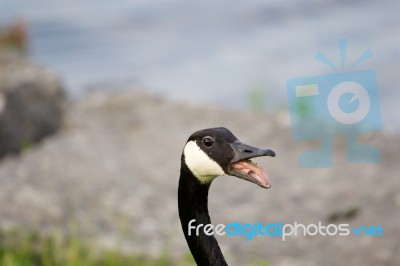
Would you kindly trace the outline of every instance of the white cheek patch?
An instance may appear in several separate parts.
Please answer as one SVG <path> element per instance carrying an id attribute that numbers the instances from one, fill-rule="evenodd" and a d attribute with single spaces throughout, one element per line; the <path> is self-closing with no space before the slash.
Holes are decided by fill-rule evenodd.
<path id="1" fill-rule="evenodd" d="M 221 175 L 225 175 L 224 171 L 218 163 L 213 160 L 197 145 L 195 141 L 189 141 L 186 145 L 184 149 L 185 162 L 188 167 L 192 173 L 196 176 L 201 183 L 206 183 L 211 182 L 215 178 Z"/>

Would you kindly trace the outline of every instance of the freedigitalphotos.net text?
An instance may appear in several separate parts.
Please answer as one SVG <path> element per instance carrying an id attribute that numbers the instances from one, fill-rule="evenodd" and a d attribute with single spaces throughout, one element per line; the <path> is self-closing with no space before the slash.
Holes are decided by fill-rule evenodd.
<path id="1" fill-rule="evenodd" d="M 296 222 L 292 224 L 280 222 L 264 224 L 260 221 L 255 224 L 242 224 L 238 222 L 234 222 L 227 225 L 221 224 L 214 225 L 210 224 L 200 224 L 196 225 L 196 220 L 192 219 L 188 224 L 188 235 L 199 235 L 201 231 L 206 235 L 210 236 L 215 234 L 221 236 L 225 235 L 232 236 L 244 236 L 247 241 L 258 235 L 263 236 L 272 236 L 270 237 L 279 236 L 284 242 L 288 237 L 297 236 L 318 236 L 316 235 L 325 236 L 348 236 L 351 234 L 356 235 L 383 236 L 383 229 L 380 225 L 374 226 L 362 226 L 351 228 L 349 224 L 323 224 L 321 221 L 316 224 L 310 224 L 306 225 Z"/>

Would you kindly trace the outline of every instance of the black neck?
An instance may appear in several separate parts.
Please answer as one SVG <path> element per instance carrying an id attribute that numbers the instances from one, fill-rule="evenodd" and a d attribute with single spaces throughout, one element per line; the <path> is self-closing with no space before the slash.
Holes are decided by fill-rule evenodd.
<path id="1" fill-rule="evenodd" d="M 196 230 L 191 230 L 191 236 L 188 235 L 188 225 L 191 220 L 195 219 L 196 221 L 191 224 L 194 226 L 201 224 L 205 225 L 211 223 L 208 211 L 208 193 L 210 185 L 208 184 L 201 184 L 195 176 L 191 172 L 186 165 L 182 156 L 181 171 L 178 192 L 178 202 L 179 214 L 183 231 L 187 242 L 193 256 L 197 264 L 203 266 L 217 266 L 227 265 L 219 246 L 214 236 L 209 236 L 205 235 L 203 230 L 199 230 L 199 235 L 196 237 Z"/>

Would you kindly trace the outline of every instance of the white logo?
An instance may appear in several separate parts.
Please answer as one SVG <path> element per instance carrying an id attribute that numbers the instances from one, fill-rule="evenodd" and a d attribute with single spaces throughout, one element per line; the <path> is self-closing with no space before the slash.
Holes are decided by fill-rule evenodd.
<path id="1" fill-rule="evenodd" d="M 370 109 L 371 103 L 369 95 L 365 88 L 357 83 L 348 81 L 340 83 L 333 88 L 329 94 L 327 103 L 329 112 L 334 119 L 340 123 L 345 124 L 354 124 L 358 123 L 364 119 L 367 115 Z M 359 100 L 359 105 L 357 109 L 353 112 L 349 113 L 345 112 L 340 108 L 339 103 L 340 97 L 346 93 L 352 93 L 353 96 L 349 104 L 353 103 L 355 101 Z"/>

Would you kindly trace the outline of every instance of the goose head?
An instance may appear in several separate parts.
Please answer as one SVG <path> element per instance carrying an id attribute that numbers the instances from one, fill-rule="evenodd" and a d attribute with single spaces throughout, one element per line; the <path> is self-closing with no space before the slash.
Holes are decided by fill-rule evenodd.
<path id="1" fill-rule="evenodd" d="M 268 175 L 264 169 L 251 161 L 252 158 L 263 156 L 268 156 L 275 157 L 275 152 L 269 149 L 263 149 L 244 144 L 235 137 L 232 132 L 225 128 L 219 127 L 200 130 L 192 134 L 189 138 L 183 150 L 182 161 L 187 167 L 195 178 L 202 184 L 209 184 L 218 176 L 227 175 L 234 176 L 239 178 L 256 184 L 264 188 L 269 188 L 271 187 Z"/>

